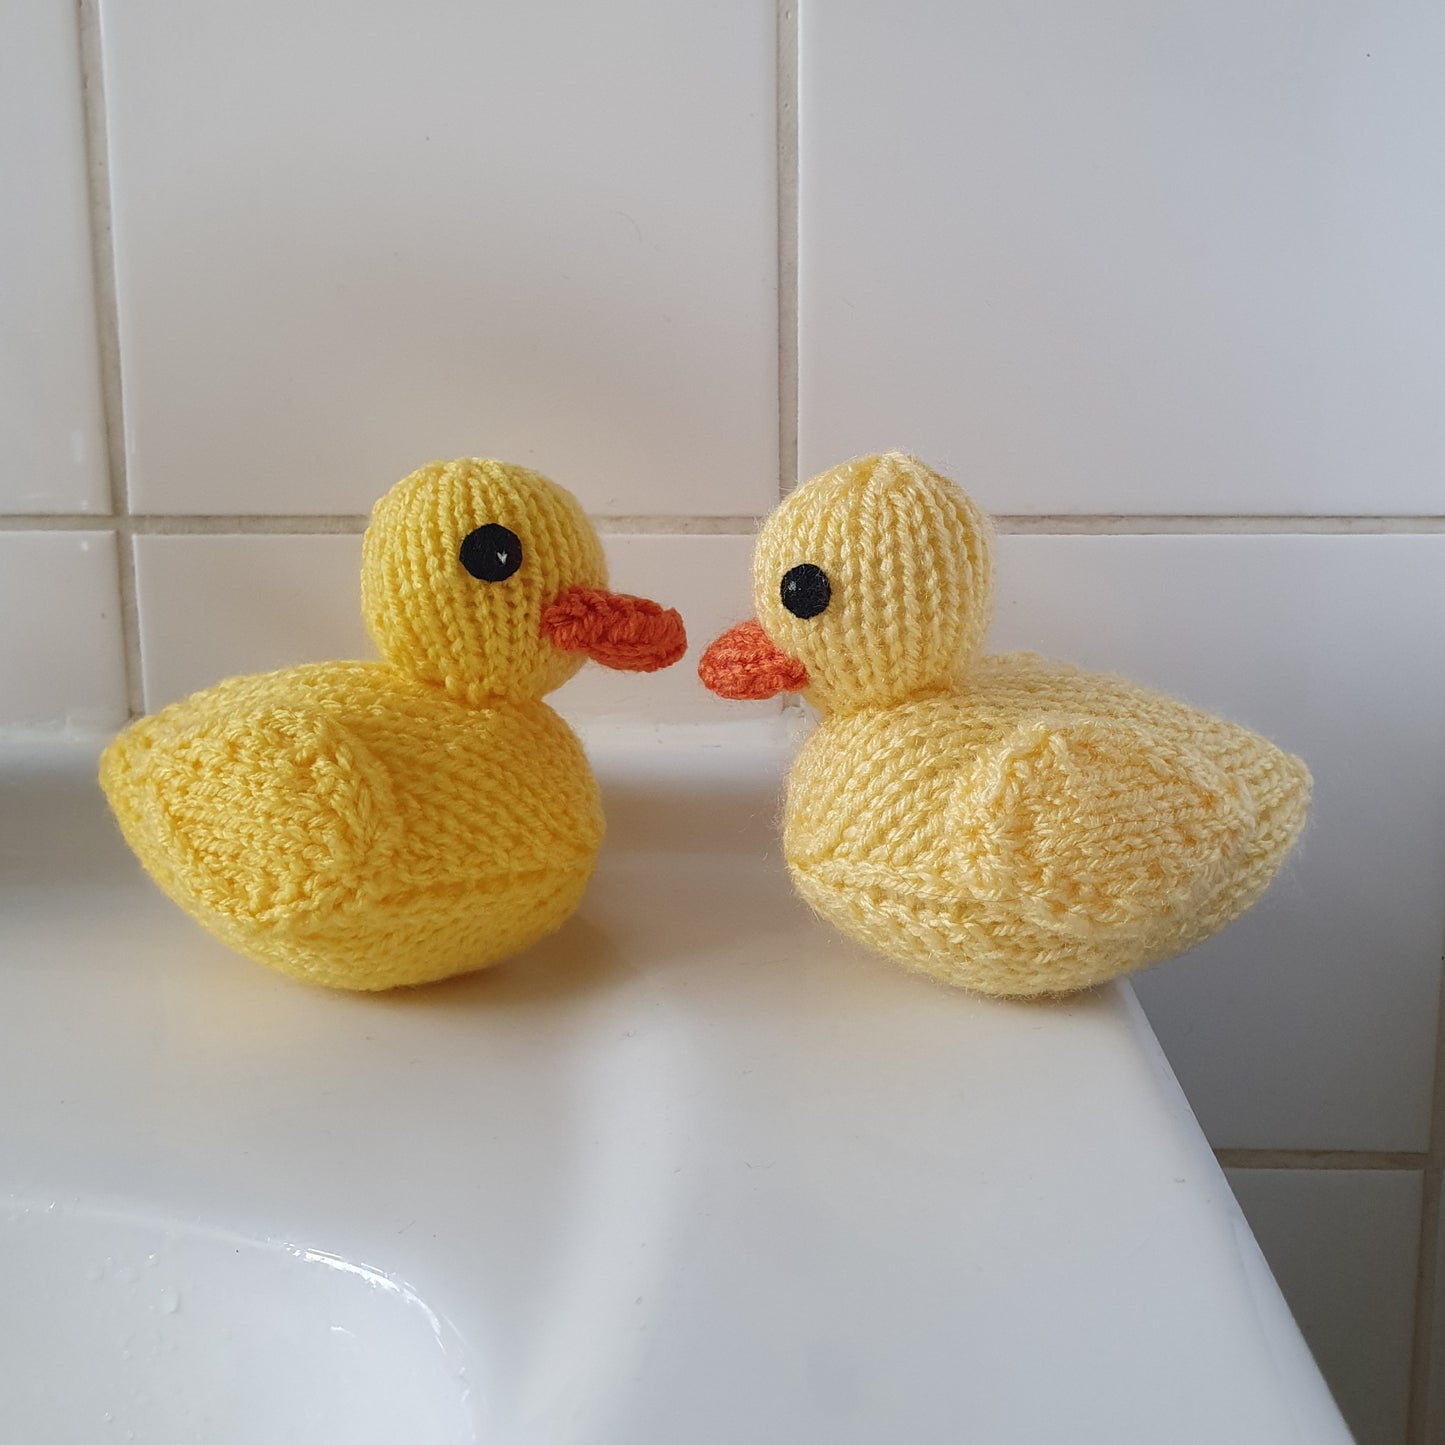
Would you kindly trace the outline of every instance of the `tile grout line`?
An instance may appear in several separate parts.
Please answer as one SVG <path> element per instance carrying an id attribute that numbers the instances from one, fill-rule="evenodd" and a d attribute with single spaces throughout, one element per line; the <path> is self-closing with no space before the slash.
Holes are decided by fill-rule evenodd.
<path id="1" fill-rule="evenodd" d="M 1435 1064 L 1432 1086 L 1430 1126 L 1426 1167 L 1423 1179 L 1420 1234 L 1417 1255 L 1416 1292 L 1406 1436 L 1407 1445 L 1428 1445 L 1435 1397 L 1445 1388 L 1445 1381 L 1432 1380 L 1435 1351 L 1435 1325 L 1440 1273 L 1439 1240 L 1442 1200 L 1442 1171 L 1445 1167 L 1445 951 L 1442 951 L 1442 971 L 1437 1017 Z"/>
<path id="2" fill-rule="evenodd" d="M 130 513 L 112 217 L 107 119 L 99 0 L 77 0 L 76 14 L 81 77 L 96 333 L 100 367 L 101 396 L 112 516 L 109 520 L 115 533 L 121 634 L 127 709 L 133 716 L 143 710 L 142 670 L 134 548 L 127 523 Z"/>
<path id="3" fill-rule="evenodd" d="M 797 7 L 801 0 L 777 0 L 775 37 L 777 157 L 776 168 L 777 252 L 778 396 L 779 496 L 785 496 L 797 482 L 798 462 L 798 24 Z"/>
<path id="4" fill-rule="evenodd" d="M 0 532 L 55 531 L 114 531 L 127 536 L 252 535 L 360 535 L 370 520 L 366 514 L 122 514 L 109 513 L 17 514 L 0 517 Z M 593 523 L 602 534 L 629 535 L 702 536 L 708 535 L 751 536 L 762 520 L 755 516 L 713 516 L 697 515 L 591 517 Z"/>
<path id="5" fill-rule="evenodd" d="M 1024 535 L 1370 535 L 1436 533 L 1445 532 L 1445 515 L 1421 514 L 1330 514 L 1082 514 L 994 515 L 995 527 L 1001 534 Z"/>
<path id="6" fill-rule="evenodd" d="M 1311 1170 L 1422 1171 L 1429 1167 L 1430 1155 L 1421 1151 L 1337 1150 L 1282 1148 L 1240 1148 L 1220 1147 L 1213 1151 L 1220 1166 L 1227 1169 Z"/>
<path id="7" fill-rule="evenodd" d="M 1445 516 L 1341 516 L 1270 515 L 1164 516 L 1135 514 L 1080 515 L 1047 517 L 995 515 L 996 530 L 1002 535 L 1057 536 L 1251 536 L 1335 535 L 1344 536 L 1424 535 L 1445 533 Z M 0 531 L 71 531 L 106 530 L 140 535 L 361 533 L 368 519 L 366 514 L 334 513 L 263 514 L 145 514 L 122 509 L 103 513 L 32 513 L 0 514 Z M 590 518 L 602 533 L 658 535 L 752 535 L 762 519 L 751 515 L 662 514 L 594 515 Z"/>

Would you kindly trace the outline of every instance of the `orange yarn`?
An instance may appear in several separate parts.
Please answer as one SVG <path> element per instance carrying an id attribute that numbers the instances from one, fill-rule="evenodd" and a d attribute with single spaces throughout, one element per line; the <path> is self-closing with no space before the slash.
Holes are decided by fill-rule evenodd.
<path id="1" fill-rule="evenodd" d="M 540 632 L 562 651 L 583 653 L 601 663 L 628 671 L 652 672 L 674 664 L 686 651 L 686 636 L 679 614 L 648 599 L 575 586 L 564 592 L 542 611 Z"/>
<path id="2" fill-rule="evenodd" d="M 808 674 L 803 664 L 785 654 L 772 643 L 756 620 L 749 620 L 729 630 L 714 641 L 703 653 L 698 666 L 699 678 L 707 688 L 724 697 L 742 700 L 766 700 L 781 692 L 802 690 L 808 686 Z"/>

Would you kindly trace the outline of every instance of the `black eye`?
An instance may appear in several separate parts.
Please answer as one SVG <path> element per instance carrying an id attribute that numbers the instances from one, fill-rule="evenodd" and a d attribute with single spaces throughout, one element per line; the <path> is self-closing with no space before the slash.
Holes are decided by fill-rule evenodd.
<path id="1" fill-rule="evenodd" d="M 831 586 L 825 573 L 818 567 L 810 563 L 802 563 L 791 568 L 784 574 L 780 588 L 780 595 L 783 606 L 791 613 L 801 619 L 813 618 L 825 611 L 831 599 Z"/>
<path id="2" fill-rule="evenodd" d="M 516 534 L 499 524 L 488 523 L 470 532 L 463 540 L 459 554 L 461 563 L 468 573 L 479 580 L 497 582 L 510 578 L 522 564 L 522 547 Z"/>

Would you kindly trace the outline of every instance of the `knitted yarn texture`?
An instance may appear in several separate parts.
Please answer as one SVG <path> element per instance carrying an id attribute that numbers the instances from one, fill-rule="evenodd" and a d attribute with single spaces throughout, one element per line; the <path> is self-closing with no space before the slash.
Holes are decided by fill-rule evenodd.
<path id="1" fill-rule="evenodd" d="M 1093 675 L 1028 654 L 977 656 L 992 610 L 992 525 L 959 488 L 911 457 L 897 453 L 853 459 L 799 488 L 777 508 L 760 532 L 753 563 L 757 620 L 732 629 L 708 648 L 698 668 L 704 683 L 725 697 L 760 697 L 784 689 L 799 690 L 823 715 L 790 771 L 784 819 L 784 854 L 797 890 L 815 911 L 858 942 L 944 982 L 1003 997 L 1068 993 L 1172 956 L 1216 932 L 1260 897 L 1303 827 L 1311 784 L 1305 764 L 1249 730 L 1117 677 Z"/>
<path id="2" fill-rule="evenodd" d="M 600 542 L 572 495 L 532 471 L 489 459 L 431 463 L 402 480 L 376 504 L 363 544 L 362 597 L 366 625 L 384 661 L 313 664 L 224 682 L 133 723 L 106 749 L 99 779 L 126 840 L 161 889 L 222 942 L 261 963 L 312 983 L 365 991 L 426 982 L 489 965 L 557 929 L 579 903 L 601 842 L 603 823 L 595 782 L 576 736 L 542 700 L 592 656 L 611 666 L 650 671 L 678 660 L 686 646 L 681 619 L 644 599 L 609 594 Z"/>

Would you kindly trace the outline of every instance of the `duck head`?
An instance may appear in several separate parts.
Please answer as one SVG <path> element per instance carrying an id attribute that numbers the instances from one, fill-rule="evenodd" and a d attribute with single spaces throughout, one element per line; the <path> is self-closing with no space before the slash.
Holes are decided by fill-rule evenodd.
<path id="1" fill-rule="evenodd" d="M 948 689 L 980 647 L 992 610 L 992 529 L 989 520 L 958 487 L 909 455 L 892 453 L 854 458 L 792 491 L 764 523 L 754 553 L 754 599 L 757 616 L 716 638 L 700 660 L 699 675 L 706 686 L 723 697 L 759 699 L 784 691 L 800 691 L 824 713 L 882 707 Z"/>
<path id="2" fill-rule="evenodd" d="M 608 592 L 605 561 L 599 539 L 572 495 L 536 472 L 495 460 L 464 459 L 428 464 L 401 480 L 375 505 L 363 542 L 362 603 L 368 632 L 391 665 L 470 704 L 535 701 L 568 680 L 588 657 L 614 668 L 650 672 L 679 660 L 687 643 L 679 614 L 647 600 Z"/>

